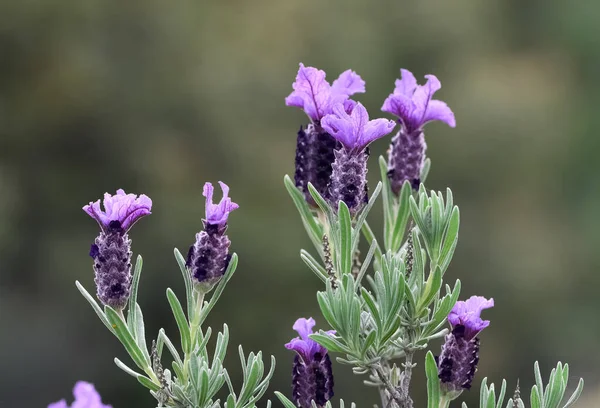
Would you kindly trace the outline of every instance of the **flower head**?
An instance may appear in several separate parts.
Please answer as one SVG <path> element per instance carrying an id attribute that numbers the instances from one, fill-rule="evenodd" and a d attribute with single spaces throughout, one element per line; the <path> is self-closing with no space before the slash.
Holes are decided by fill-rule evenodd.
<path id="1" fill-rule="evenodd" d="M 453 308 L 448 317 L 448 321 L 455 327 L 461 325 L 465 327 L 464 337 L 468 340 L 472 339 L 478 335 L 483 329 L 489 326 L 490 322 L 489 320 L 482 320 L 480 316 L 482 310 L 490 308 L 494 306 L 494 302 L 493 298 L 488 300 L 480 296 L 473 296 L 465 301 L 458 301 Z"/>
<path id="2" fill-rule="evenodd" d="M 91 383 L 80 381 L 75 384 L 73 392 L 75 399 L 70 408 L 112 408 L 111 406 L 102 404 L 100 396 Z M 58 402 L 50 404 L 47 408 L 69 408 L 69 407 L 64 399 Z"/>
<path id="3" fill-rule="evenodd" d="M 213 204 L 213 198 L 214 190 L 213 185 L 209 182 L 205 183 L 203 191 L 203 194 L 206 199 L 206 218 L 205 220 L 207 224 L 223 226 L 227 223 L 229 213 L 239 208 L 238 204 L 234 203 L 228 195 L 229 187 L 223 182 L 219 181 L 219 184 L 223 192 L 223 196 L 221 200 L 218 204 Z"/>
<path id="4" fill-rule="evenodd" d="M 333 113 L 325 116 L 321 122 L 322 128 L 337 140 L 343 144 L 348 151 L 362 151 L 369 143 L 390 133 L 396 125 L 393 121 L 385 119 L 380 119 L 370 120 L 366 108 L 360 103 L 356 103 L 350 113 L 342 103 L 338 103 L 333 108 Z"/>
<path id="5" fill-rule="evenodd" d="M 431 121 L 438 120 L 446 123 L 451 127 L 456 127 L 455 118 L 453 113 L 447 105 L 447 104 L 441 101 L 432 99 L 435 92 L 441 88 L 440 82 L 435 75 L 426 75 L 427 81 L 424 85 L 418 85 L 416 79 L 412 73 L 405 69 L 401 69 L 401 79 L 396 80 L 394 92 L 388 96 L 382 107 L 382 111 L 390 113 L 398 117 L 401 123 L 409 133 L 420 130 L 424 124 Z"/>
<path id="6" fill-rule="evenodd" d="M 305 67 L 301 62 L 293 87 L 294 91 L 285 99 L 286 106 L 294 106 L 302 108 L 312 121 L 319 122 L 323 117 L 331 112 L 333 106 L 338 103 L 346 104 L 348 106 L 352 105 L 352 102 L 346 102 L 350 96 L 356 93 L 360 93 L 365 92 L 365 83 L 358 74 L 350 70 L 345 71 L 330 85 L 325 79 L 326 73 L 322 70 L 312 67 Z"/>
<path id="7" fill-rule="evenodd" d="M 98 222 L 103 231 L 116 228 L 126 232 L 141 218 L 147 215 L 151 214 L 152 200 L 147 196 L 142 194 L 139 197 L 134 194 L 126 194 L 123 189 L 119 189 L 115 195 L 111 195 L 105 192 L 103 203 L 104 207 L 104 211 L 101 210 L 100 201 L 91 202 L 82 209 Z"/>
<path id="8" fill-rule="evenodd" d="M 293 339 L 285 345 L 286 348 L 297 352 L 303 360 L 307 363 L 314 360 L 316 354 L 319 353 L 323 355 L 327 353 L 327 349 L 322 346 L 308 336 L 313 333 L 313 328 L 316 324 L 313 318 L 305 319 L 307 318 L 298 318 L 292 327 L 300 336 Z M 336 331 L 328 331 L 327 334 L 334 334 Z"/>

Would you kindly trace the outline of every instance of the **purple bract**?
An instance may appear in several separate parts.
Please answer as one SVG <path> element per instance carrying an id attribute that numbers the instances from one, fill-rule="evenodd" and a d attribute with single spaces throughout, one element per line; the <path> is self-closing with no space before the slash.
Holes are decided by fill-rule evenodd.
<path id="1" fill-rule="evenodd" d="M 460 325 L 465 326 L 465 331 L 464 335 L 467 340 L 469 340 L 475 337 L 485 328 L 489 326 L 490 322 L 489 320 L 482 320 L 480 316 L 482 310 L 490 308 L 494 306 L 494 302 L 493 298 L 488 300 L 480 296 L 473 296 L 465 301 L 458 301 L 453 308 L 448 317 L 448 321 L 454 327 Z"/>
<path id="2" fill-rule="evenodd" d="M 226 225 L 229 214 L 240 207 L 228 197 L 229 187 L 224 183 L 219 180 L 219 184 L 223 192 L 223 196 L 218 204 L 213 204 L 213 198 L 214 190 L 213 185 L 209 182 L 205 183 L 203 191 L 203 194 L 206 199 L 206 205 L 205 209 L 206 217 L 205 222 L 209 224 L 221 226 Z"/>
<path id="3" fill-rule="evenodd" d="M 455 118 L 453 113 L 447 105 L 447 104 L 441 101 L 432 99 L 434 93 L 441 88 L 440 82 L 435 75 L 426 75 L 427 81 L 424 85 L 418 85 L 416 79 L 412 73 L 405 69 L 401 69 L 401 79 L 396 80 L 394 92 L 388 96 L 382 107 L 382 111 L 391 113 L 399 118 L 400 123 L 404 126 L 407 133 L 411 133 L 420 130 L 424 124 L 431 121 L 438 120 L 446 123 L 451 127 L 456 127 Z"/>
<path id="4" fill-rule="evenodd" d="M 295 106 L 303 109 L 313 122 L 317 123 L 326 115 L 332 112 L 332 108 L 336 103 L 341 103 L 351 109 L 354 101 L 348 101 L 349 96 L 358 93 L 365 92 L 365 83 L 358 74 L 350 70 L 345 71 L 330 85 L 325 78 L 327 74 L 323 71 L 313 67 L 305 67 L 301 62 L 293 87 L 294 91 L 285 99 L 286 106 Z"/>
<path id="5" fill-rule="evenodd" d="M 358 102 L 349 113 L 346 108 L 342 103 L 338 103 L 333 108 L 332 114 L 324 116 L 321 122 L 322 127 L 348 150 L 358 152 L 363 150 L 369 143 L 390 133 L 396 125 L 392 120 L 382 119 L 369 120 L 368 112 L 362 104 Z"/>
<path id="6" fill-rule="evenodd" d="M 104 211 L 101 210 L 100 201 L 91 202 L 82 209 L 98 222 L 103 231 L 107 231 L 111 228 L 119 228 L 126 232 L 141 218 L 147 215 L 151 214 L 152 200 L 147 196 L 142 194 L 139 197 L 134 194 L 127 194 L 120 188 L 115 195 L 111 195 L 105 192 L 103 203 L 104 207 Z"/>
<path id="7" fill-rule="evenodd" d="M 100 396 L 91 383 L 80 381 L 75 384 L 73 391 L 73 393 L 75 400 L 70 408 L 112 408 L 112 406 L 103 404 Z M 48 408 L 69 408 L 69 407 L 64 399 L 60 401 L 49 405 Z"/>

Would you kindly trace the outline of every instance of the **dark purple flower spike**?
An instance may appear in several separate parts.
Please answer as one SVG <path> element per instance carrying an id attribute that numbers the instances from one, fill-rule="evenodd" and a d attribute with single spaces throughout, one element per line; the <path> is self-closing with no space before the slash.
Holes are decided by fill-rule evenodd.
<path id="1" fill-rule="evenodd" d="M 334 384 L 331 361 L 327 349 L 308 337 L 313 333 L 313 327 L 316 325 L 314 319 L 299 318 L 294 324 L 293 329 L 297 331 L 300 336 L 293 339 L 284 346 L 288 349 L 293 350 L 297 353 L 294 360 L 292 379 L 292 383 L 293 401 L 301 408 L 312 408 L 311 402 L 313 399 L 318 406 L 324 406 L 334 395 L 333 388 Z M 334 334 L 334 331 L 329 331 L 328 334 Z"/>
<path id="2" fill-rule="evenodd" d="M 342 103 L 333 107 L 333 113 L 324 117 L 321 122 L 324 129 L 341 143 L 341 147 L 334 151 L 335 160 L 332 166 L 332 173 L 327 197 L 333 207 L 337 208 L 339 201 L 343 201 L 348 206 L 350 213 L 354 215 L 361 209 L 365 202 L 367 187 L 367 165 L 368 153 L 366 149 L 371 142 L 390 133 L 396 125 L 393 121 L 385 119 L 370 120 L 367 111 L 362 104 L 358 103 L 349 112 Z"/>
<path id="3" fill-rule="evenodd" d="M 218 182 L 224 194 L 218 205 L 213 203 L 214 188 L 211 183 L 205 183 L 203 193 L 206 198 L 206 217 L 203 221 L 204 230 L 196 234 L 196 242 L 189 248 L 186 265 L 190 271 L 195 288 L 203 293 L 207 292 L 222 278 L 229 263 L 230 257 L 229 251 L 230 241 L 226 234 L 228 215 L 239 207 L 228 195 L 230 189 L 224 182 Z"/>
<path id="4" fill-rule="evenodd" d="M 365 83 L 358 74 L 350 70 L 343 72 L 331 85 L 325 80 L 326 75 L 324 71 L 311 67 L 305 67 L 301 62 L 296 79 L 293 85 L 294 90 L 285 100 L 287 106 L 295 106 L 303 109 L 312 122 L 305 128 L 301 127 L 298 133 L 295 163 L 295 184 L 303 193 L 308 203 L 316 207 L 315 203 L 307 188 L 309 181 L 322 196 L 326 196 L 334 159 L 334 151 L 340 144 L 321 127 L 320 121 L 326 115 L 332 113 L 333 106 L 338 103 L 343 103 L 349 111 L 355 103 L 348 98 L 355 93 L 365 92 Z"/>
<path id="5" fill-rule="evenodd" d="M 382 107 L 382 111 L 391 113 L 397 117 L 401 127 L 397 135 L 393 137 L 388 158 L 388 175 L 390 179 L 392 189 L 397 195 L 405 181 L 409 181 L 414 189 L 418 189 L 420 182 L 420 175 L 425 158 L 426 145 L 423 132 L 423 126 L 428 122 L 438 120 L 448 124 L 451 128 L 456 126 L 454 114 L 444 102 L 432 99 L 435 92 L 442 88 L 439 80 L 433 75 L 426 75 L 427 81 L 425 85 L 418 85 L 415 76 L 409 71 L 401 68 L 401 79 L 396 80 L 394 92 L 388 96 Z"/>
<path id="6" fill-rule="evenodd" d="M 113 408 L 109 405 L 102 404 L 101 398 L 99 394 L 91 383 L 80 381 L 75 384 L 73 393 L 75 400 L 71 406 L 71 408 Z M 69 406 L 64 399 L 60 401 L 49 405 L 48 408 L 69 408 Z"/>
<path id="7" fill-rule="evenodd" d="M 104 212 L 101 209 L 99 200 L 83 207 L 84 211 L 96 220 L 100 226 L 101 231 L 90 250 L 90 255 L 94 260 L 95 281 L 97 289 L 97 296 L 104 305 L 108 305 L 117 310 L 123 309 L 126 305 L 130 295 L 131 278 L 131 241 L 128 236 L 129 229 L 141 218 L 151 213 L 152 202 L 150 198 L 144 195 L 127 194 L 120 188 L 115 195 L 105 194 L 103 202 Z"/>
<path id="8" fill-rule="evenodd" d="M 452 326 L 452 332 L 447 335 L 438 360 L 438 375 L 443 385 L 448 392 L 459 392 L 465 389 L 470 389 L 477 367 L 479 359 L 478 355 L 480 342 L 477 336 L 491 322 L 482 320 L 480 316 L 482 310 L 493 307 L 494 303 L 493 299 L 488 300 L 483 297 L 474 296 L 465 301 L 458 301 L 448 316 L 448 320 Z"/>

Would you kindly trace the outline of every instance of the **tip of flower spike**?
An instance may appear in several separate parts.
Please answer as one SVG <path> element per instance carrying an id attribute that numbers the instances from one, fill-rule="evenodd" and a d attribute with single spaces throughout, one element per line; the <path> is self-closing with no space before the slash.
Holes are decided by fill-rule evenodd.
<path id="1" fill-rule="evenodd" d="M 125 233 L 140 219 L 145 216 L 151 214 L 152 200 L 147 196 L 143 194 L 138 196 L 134 194 L 126 194 L 123 189 L 119 189 L 114 196 L 105 192 L 103 202 L 104 210 L 101 209 L 100 200 L 90 203 L 82 208 L 84 211 L 98 222 L 103 231 L 108 231 L 108 229 L 118 224 Z"/>
<path id="2" fill-rule="evenodd" d="M 448 321 L 454 326 L 461 325 L 465 327 L 465 336 L 467 339 L 471 339 L 478 335 L 481 331 L 490 325 L 490 320 L 482 320 L 480 316 L 482 311 L 494 307 L 494 298 L 487 299 L 480 296 L 473 296 L 465 301 L 459 301 L 457 302 L 448 316 Z"/>
<path id="3" fill-rule="evenodd" d="M 218 204 L 213 204 L 214 186 L 209 182 L 205 183 L 203 190 L 203 195 L 206 199 L 205 216 L 206 214 L 205 222 L 209 224 L 224 226 L 227 222 L 228 217 L 231 212 L 239 208 L 239 205 L 235 203 L 228 197 L 229 188 L 224 182 L 218 181 L 223 193 L 223 197 Z"/>

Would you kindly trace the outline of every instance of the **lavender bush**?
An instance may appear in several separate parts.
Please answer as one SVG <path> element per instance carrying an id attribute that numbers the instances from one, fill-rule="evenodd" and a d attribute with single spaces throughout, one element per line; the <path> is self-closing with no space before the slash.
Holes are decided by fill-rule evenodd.
<path id="1" fill-rule="evenodd" d="M 299 256 L 325 286 L 315 296 L 328 329 L 315 331 L 315 318 L 299 318 L 292 326 L 299 335 L 284 346 L 294 353 L 291 393 L 275 393 L 285 408 L 330 408 L 335 391 L 332 358 L 364 378 L 365 386 L 378 388 L 381 408 L 414 408 L 410 380 L 424 371 L 427 379 L 427 408 L 445 408 L 473 386 L 479 360 L 479 349 L 486 346 L 479 336 L 491 321 L 482 319 L 482 312 L 494 306 L 494 300 L 477 295 L 459 302 L 461 281 L 444 285 L 444 275 L 451 262 L 458 239 L 460 213 L 448 188 L 445 194 L 424 189 L 431 162 L 426 157 L 424 125 L 437 120 L 455 128 L 454 112 L 443 102 L 432 98 L 442 85 L 434 75 L 427 75 L 425 84 L 420 86 L 412 73 L 403 69 L 392 93 L 385 100 L 381 109 L 397 117 L 397 122 L 386 119 L 370 119 L 366 108 L 349 97 L 365 91 L 365 83 L 355 71 L 347 70 L 329 85 L 324 71 L 301 64 L 286 105 L 302 108 L 311 122 L 298 130 L 294 180 L 287 176 L 283 180 L 315 249 L 316 256 L 302 249 Z M 207 182 L 202 193 L 206 199 L 205 217 L 186 258 L 175 248 L 175 257 L 183 277 L 186 289 L 184 305 L 170 288 L 165 293 L 179 330 L 180 351 L 162 328 L 148 346 L 142 311 L 136 299 L 143 264 L 140 255 L 132 268 L 132 242 L 128 235 L 135 222 L 151 213 L 152 201 L 145 195 L 136 196 L 119 189 L 115 195 L 105 194 L 102 209 L 99 200 L 84 207 L 84 211 L 97 221 L 101 231 L 91 247 L 98 303 L 78 281 L 76 285 L 108 330 L 116 336 L 131 357 L 134 368 L 115 358 L 115 364 L 149 390 L 160 407 L 199 408 L 254 408 L 267 390 L 275 368 L 275 359 L 266 373 L 261 351 L 247 355 L 239 346 L 243 383 L 237 392 L 223 363 L 227 355 L 228 325 L 216 334 L 215 352 L 209 353 L 207 345 L 213 330 L 204 323 L 237 268 L 237 255 L 229 253 L 231 242 L 226 233 L 229 214 L 239 208 L 229 196 L 229 186 L 219 181 L 223 196 L 218 204 L 213 203 L 214 187 Z M 568 365 L 559 363 L 544 384 L 537 362 L 534 366 L 536 383 L 530 391 L 530 408 L 566 408 L 575 403 L 584 388 L 582 379 L 568 400 L 564 401 L 569 375 Z M 480 388 L 480 408 L 525 407 L 518 384 L 512 396 L 504 406 L 507 388 L 505 380 L 498 391 L 483 378 Z M 379 157 L 381 180 L 370 193 L 366 182 L 370 143 L 391 133 L 398 126 L 386 159 Z M 106 407 L 91 384 L 78 383 L 72 408 Z M 366 219 L 380 195 L 382 199 L 384 220 L 381 244 Z M 369 249 L 363 257 L 358 250 L 361 239 Z M 442 349 L 429 346 L 434 339 L 443 339 Z M 64 400 L 48 407 L 68 407 Z"/>

